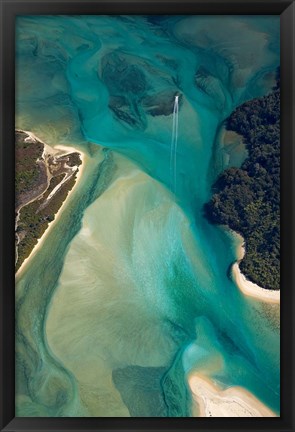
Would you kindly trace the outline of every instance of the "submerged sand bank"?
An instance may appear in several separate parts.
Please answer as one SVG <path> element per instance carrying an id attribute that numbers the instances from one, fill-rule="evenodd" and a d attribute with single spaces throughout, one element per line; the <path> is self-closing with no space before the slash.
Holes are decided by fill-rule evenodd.
<path id="1" fill-rule="evenodd" d="M 219 388 L 211 382 L 208 378 L 193 372 L 189 377 L 188 381 L 193 397 L 193 404 L 198 406 L 192 408 L 199 412 L 199 417 L 276 417 L 277 415 L 256 398 L 249 392 L 243 388 L 237 386 L 224 390 Z"/>

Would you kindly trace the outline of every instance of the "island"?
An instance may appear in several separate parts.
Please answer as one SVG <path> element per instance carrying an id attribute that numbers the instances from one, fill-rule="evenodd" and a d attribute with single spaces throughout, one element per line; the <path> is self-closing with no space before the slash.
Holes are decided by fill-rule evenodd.
<path id="1" fill-rule="evenodd" d="M 25 259 L 29 257 L 31 253 L 38 241 L 43 235 L 66 199 L 76 182 L 80 166 L 82 162 L 82 155 L 78 152 L 74 152 L 70 149 L 64 148 L 53 148 L 43 142 L 29 132 L 20 130 L 15 130 L 15 136 L 16 148 L 15 152 L 16 162 L 15 191 L 16 191 L 15 210 L 16 215 L 15 224 L 15 262 L 16 272 L 19 270 Z"/>
<path id="2" fill-rule="evenodd" d="M 213 195 L 211 199 L 204 207 L 206 216 L 212 223 L 225 225 L 241 235 L 245 241 L 245 255 L 240 259 L 239 266 L 241 271 L 248 281 L 269 290 L 280 290 L 280 284 L 280 82 L 278 69 L 276 84 L 272 91 L 268 95 L 248 101 L 237 108 L 225 122 L 226 129 L 241 135 L 248 151 L 248 156 L 240 167 L 231 167 L 222 172 L 213 186 Z"/>

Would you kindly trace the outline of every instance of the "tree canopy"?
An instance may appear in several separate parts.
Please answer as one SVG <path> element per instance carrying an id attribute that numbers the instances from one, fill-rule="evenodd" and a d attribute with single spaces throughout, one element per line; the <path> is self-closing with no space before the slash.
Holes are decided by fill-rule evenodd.
<path id="1" fill-rule="evenodd" d="M 210 201 L 204 207 L 207 218 L 213 223 L 226 225 L 242 235 L 245 240 L 246 254 L 240 264 L 241 270 L 248 279 L 264 288 L 276 290 L 280 288 L 280 102 L 279 73 L 278 69 L 277 78 L 277 84 L 269 95 L 249 101 L 237 108 L 226 121 L 226 128 L 241 134 L 248 150 L 248 157 L 240 167 L 226 169 L 219 177 L 213 186 L 213 195 Z"/>

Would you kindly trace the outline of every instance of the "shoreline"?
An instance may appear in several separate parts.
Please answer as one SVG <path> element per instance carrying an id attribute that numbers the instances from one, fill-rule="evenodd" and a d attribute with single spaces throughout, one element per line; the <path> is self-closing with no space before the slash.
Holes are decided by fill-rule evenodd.
<path id="1" fill-rule="evenodd" d="M 193 398 L 193 411 L 198 412 L 200 417 L 277 417 L 277 414 L 275 413 L 247 390 L 242 387 L 236 386 L 223 390 L 217 386 L 214 382 L 205 376 L 197 373 L 191 373 L 188 377 L 188 382 Z"/>
<path id="2" fill-rule="evenodd" d="M 54 147 L 48 146 L 47 144 L 40 140 L 35 135 L 30 132 L 19 130 L 16 131 L 27 133 L 31 139 L 41 142 L 44 146 L 49 147 L 56 151 L 61 153 L 61 155 L 65 155 L 69 154 L 73 152 L 79 153 L 81 161 L 77 174 L 75 183 L 71 190 L 68 193 L 65 199 L 57 212 L 54 216 L 54 220 L 49 223 L 46 229 L 40 238 L 38 238 L 37 242 L 33 248 L 29 256 L 25 259 L 16 273 L 14 278 L 18 278 L 22 272 L 27 266 L 29 263 L 31 258 L 33 257 L 44 241 L 46 237 L 60 216 L 65 207 L 68 202 L 71 195 L 75 190 L 79 182 L 85 167 L 85 162 L 86 156 L 84 152 L 71 146 L 57 145 Z M 62 154 L 62 150 L 67 151 Z"/>
<path id="3" fill-rule="evenodd" d="M 269 303 L 280 304 L 280 290 L 271 290 L 263 288 L 256 284 L 248 280 L 245 276 L 241 271 L 239 267 L 239 263 L 243 258 L 245 254 L 244 240 L 242 236 L 236 232 L 230 230 L 232 234 L 239 242 L 239 244 L 236 249 L 237 257 L 237 262 L 234 263 L 231 268 L 231 273 L 233 281 L 244 295 L 263 301 Z"/>

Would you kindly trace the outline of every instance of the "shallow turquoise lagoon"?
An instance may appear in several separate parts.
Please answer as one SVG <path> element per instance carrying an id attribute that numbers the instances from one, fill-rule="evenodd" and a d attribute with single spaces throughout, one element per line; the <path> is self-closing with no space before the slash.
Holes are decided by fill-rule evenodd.
<path id="1" fill-rule="evenodd" d="M 230 279 L 230 267 L 236 259 L 236 240 L 222 228 L 210 225 L 203 217 L 203 205 L 210 197 L 212 184 L 221 167 L 217 162 L 219 131 L 223 121 L 239 103 L 270 92 L 275 71 L 279 63 L 279 17 L 135 16 L 50 16 L 46 17 L 18 17 L 17 25 L 16 64 L 17 68 L 16 127 L 31 131 L 51 145 L 73 145 L 85 153 L 85 164 L 81 178 L 63 211 L 41 247 L 18 277 L 16 288 L 16 413 L 23 416 L 191 416 L 191 398 L 186 377 L 191 370 L 200 371 L 224 388 L 236 385 L 244 387 L 278 414 L 280 405 L 279 328 L 274 322 L 272 307 L 245 297 Z"/>

